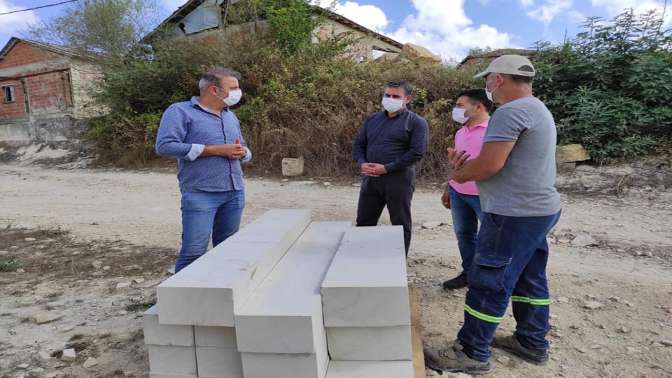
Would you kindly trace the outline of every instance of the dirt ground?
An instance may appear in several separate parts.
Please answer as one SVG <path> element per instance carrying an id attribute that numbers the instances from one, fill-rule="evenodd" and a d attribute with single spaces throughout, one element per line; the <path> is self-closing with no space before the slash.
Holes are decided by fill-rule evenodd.
<path id="1" fill-rule="evenodd" d="M 180 237 L 179 194 L 174 173 L 45 168 L 5 163 L 0 169 L 0 377 L 145 377 L 148 368 L 142 338 L 141 313 L 155 301 L 154 287 L 169 274 Z M 552 252 L 549 268 L 552 302 L 551 362 L 545 369 L 530 365 L 495 349 L 493 359 L 495 377 L 672 377 L 672 190 L 664 188 L 633 190 L 623 196 L 563 194 L 563 217 L 551 236 Z M 425 344 L 433 346 L 453 339 L 461 323 L 465 290 L 445 294 L 440 288 L 440 282 L 459 273 L 459 259 L 449 213 L 439 205 L 440 187 L 429 185 L 417 190 L 413 206 L 416 227 L 409 263 L 409 282 L 419 288 Z M 243 222 L 248 222 L 269 208 L 311 208 L 316 220 L 351 220 L 354 216 L 358 190 L 353 181 L 339 185 L 305 179 L 287 182 L 254 178 L 247 180 L 247 205 Z M 76 348 L 77 360 L 65 363 L 58 358 L 65 347 Z M 508 315 L 499 332 L 511 332 L 516 324 Z"/>

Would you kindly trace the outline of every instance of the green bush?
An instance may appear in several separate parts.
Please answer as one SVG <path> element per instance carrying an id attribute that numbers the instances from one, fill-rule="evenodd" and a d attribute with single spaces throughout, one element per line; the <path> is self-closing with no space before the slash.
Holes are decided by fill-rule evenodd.
<path id="1" fill-rule="evenodd" d="M 579 33 L 576 39 L 560 46 L 541 45 L 533 60 L 540 74 L 535 80 L 535 92 L 549 107 L 559 127 L 559 143 L 580 143 L 586 146 L 595 160 L 604 161 L 616 158 L 631 158 L 652 153 L 655 147 L 672 137 L 672 110 L 669 105 L 672 100 L 672 35 L 670 30 L 664 29 L 661 15 L 654 12 L 638 15 L 629 10 L 609 22 L 596 18 L 590 18 L 584 25 L 584 32 Z"/>

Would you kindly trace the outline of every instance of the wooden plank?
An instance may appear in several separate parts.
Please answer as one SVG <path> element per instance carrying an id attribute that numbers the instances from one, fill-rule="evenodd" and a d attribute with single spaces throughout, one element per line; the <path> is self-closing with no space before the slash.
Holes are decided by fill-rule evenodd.
<path id="1" fill-rule="evenodd" d="M 426 378 L 424 355 L 422 339 L 421 326 L 420 322 L 421 318 L 420 308 L 418 300 L 418 296 L 416 288 L 412 287 L 409 287 L 410 308 L 411 314 L 413 358 L 413 362 L 414 378 Z"/>

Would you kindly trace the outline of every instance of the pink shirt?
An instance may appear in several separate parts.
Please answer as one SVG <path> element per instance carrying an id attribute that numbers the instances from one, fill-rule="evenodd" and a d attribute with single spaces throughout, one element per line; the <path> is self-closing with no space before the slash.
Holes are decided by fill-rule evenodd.
<path id="1" fill-rule="evenodd" d="M 480 153 L 483 144 L 483 140 L 488 126 L 488 121 L 486 121 L 469 127 L 465 126 L 458 130 L 455 136 L 455 149 L 458 151 L 466 151 L 470 156 L 469 160 L 475 159 Z M 450 179 L 449 184 L 453 189 L 459 193 L 469 195 L 479 195 L 479 193 L 475 182 L 471 181 L 460 184 Z"/>

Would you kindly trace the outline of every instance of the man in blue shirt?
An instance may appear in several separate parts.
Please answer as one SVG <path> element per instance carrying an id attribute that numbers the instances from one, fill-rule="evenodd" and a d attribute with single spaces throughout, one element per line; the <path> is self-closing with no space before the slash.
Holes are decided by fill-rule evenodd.
<path id="1" fill-rule="evenodd" d="M 406 108 L 411 99 L 411 87 L 406 81 L 392 81 L 385 86 L 382 104 L 384 111 L 374 113 L 367 118 L 353 143 L 353 158 L 359 164 L 363 178 L 357 212 L 356 226 L 376 226 L 384 208 L 387 207 L 392 225 L 403 225 L 406 254 L 408 254 L 411 238 L 412 221 L 411 214 L 411 203 L 415 185 L 415 163 L 423 158 L 428 145 L 428 126 L 426 120 Z"/>
<path id="2" fill-rule="evenodd" d="M 175 268 L 176 273 L 205 253 L 211 237 L 213 245 L 217 245 L 238 231 L 245 202 L 243 179 L 241 164 L 251 161 L 252 155 L 243 138 L 238 119 L 229 108 L 239 102 L 242 92 L 239 86 L 239 74 L 232 70 L 215 66 L 202 76 L 199 82 L 200 95 L 188 101 L 172 104 L 163 114 L 157 136 L 155 148 L 158 155 L 176 158 L 178 163 L 178 177 L 181 194 L 182 226 L 182 244 Z"/>

